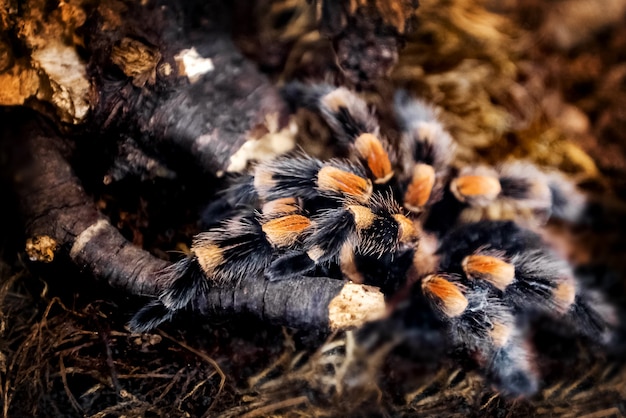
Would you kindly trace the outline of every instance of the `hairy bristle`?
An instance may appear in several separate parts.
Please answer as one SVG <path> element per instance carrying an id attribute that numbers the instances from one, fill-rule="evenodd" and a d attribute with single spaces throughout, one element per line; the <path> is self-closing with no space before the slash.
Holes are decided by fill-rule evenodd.
<path id="1" fill-rule="evenodd" d="M 158 300 L 154 300 L 138 311 L 131 319 L 128 324 L 128 326 L 133 333 L 141 333 L 151 331 L 162 323 L 171 320 L 174 314 L 174 312 L 169 309 Z"/>
<path id="2" fill-rule="evenodd" d="M 350 243 L 347 243 L 342 246 L 339 256 L 339 262 L 341 271 L 345 277 L 355 283 L 359 283 L 360 284 L 364 282 L 363 276 L 358 269 L 356 265 L 355 259 L 354 248 Z"/>
<path id="3" fill-rule="evenodd" d="M 341 87 L 336 89 L 335 89 L 322 97 L 320 100 L 323 106 L 327 107 L 331 112 L 338 112 L 341 108 L 345 108 L 349 107 L 349 99 L 351 95 L 350 91 L 345 88 Z"/>
<path id="4" fill-rule="evenodd" d="M 561 313 L 565 313 L 572 305 L 575 301 L 576 297 L 576 287 L 573 278 L 569 278 L 564 280 L 557 284 L 553 291 L 553 297 L 557 307 Z"/>
<path id="5" fill-rule="evenodd" d="M 439 257 L 436 253 L 439 244 L 436 236 L 432 234 L 426 233 L 420 229 L 419 234 L 419 244 L 416 249 L 413 259 L 413 268 L 418 277 L 423 276 L 431 272 L 436 271 L 440 261 Z"/>
<path id="6" fill-rule="evenodd" d="M 423 279 L 422 284 L 422 288 L 425 294 L 435 301 L 436 306 L 441 310 L 443 314 L 450 318 L 460 316 L 465 310 L 469 303 L 467 299 L 455 284 L 449 281 L 445 278 L 439 275 L 430 275 Z"/>
<path id="7" fill-rule="evenodd" d="M 548 185 L 551 193 L 551 215 L 553 218 L 562 219 L 570 221 L 577 221 L 581 219 L 587 202 L 586 196 L 576 186 L 574 182 L 561 173 L 557 172 L 546 173 Z"/>
<path id="8" fill-rule="evenodd" d="M 349 172 L 330 166 L 324 166 L 319 172 L 317 178 L 317 184 L 319 189 L 325 191 L 335 191 L 347 194 L 362 203 L 366 202 L 371 196 L 373 189 L 371 181 Z"/>
<path id="9" fill-rule="evenodd" d="M 314 268 L 315 264 L 313 260 L 305 253 L 295 252 L 290 252 L 275 259 L 264 271 L 266 279 L 270 281 L 278 281 L 283 280 L 300 275 L 309 271 Z"/>
<path id="10" fill-rule="evenodd" d="M 413 170 L 413 175 L 410 183 L 404 195 L 404 204 L 407 209 L 413 212 L 421 212 L 424 206 L 428 201 L 431 195 L 435 182 L 435 172 L 432 166 L 425 164 L 416 164 Z"/>
<path id="11" fill-rule="evenodd" d="M 511 163 L 503 164 L 499 169 L 499 178 L 502 189 L 501 197 L 509 199 L 513 204 L 521 209 L 525 209 L 548 212 L 551 210 L 552 199 L 552 195 L 547 176 L 534 165 L 526 162 L 517 161 Z"/>
<path id="12" fill-rule="evenodd" d="M 507 324 L 500 322 L 494 322 L 493 327 L 490 332 L 490 336 L 493 343 L 498 349 L 507 345 L 510 339 L 513 332 L 513 327 L 511 324 Z"/>
<path id="13" fill-rule="evenodd" d="M 402 243 L 408 243 L 416 241 L 418 238 L 418 232 L 414 224 L 410 219 L 405 216 L 401 214 L 394 214 L 393 217 L 397 222 L 399 226 L 399 232 L 398 241 Z"/>
<path id="14" fill-rule="evenodd" d="M 198 262 L 197 257 L 186 257 L 160 271 L 156 278 L 160 284 L 162 289 L 159 295 L 159 298 L 162 304 L 171 310 L 178 310 L 187 306 L 205 287 L 208 282 L 206 276 Z"/>
<path id="15" fill-rule="evenodd" d="M 262 191 L 270 189 L 275 186 L 276 182 L 273 178 L 273 174 L 271 170 L 267 167 L 263 166 L 259 166 L 255 171 L 254 177 L 254 181 L 253 183 L 256 190 Z"/>
<path id="16" fill-rule="evenodd" d="M 288 197 L 313 198 L 320 194 L 315 188 L 315 179 L 318 172 L 324 164 L 321 161 L 308 155 L 299 151 L 276 158 L 264 161 L 257 165 L 254 170 L 254 179 L 253 184 L 259 198 L 263 201 L 268 201 Z"/>
<path id="17" fill-rule="evenodd" d="M 275 247 L 288 247 L 294 244 L 305 230 L 311 225 L 311 221 L 306 216 L 294 214 L 296 215 L 289 215 L 274 219 L 264 223 L 262 229 L 270 243 Z"/>
<path id="18" fill-rule="evenodd" d="M 396 201 L 391 193 L 385 193 L 375 192 L 371 197 L 367 203 L 367 205 L 375 214 L 382 215 L 398 213 L 402 213 L 403 209 L 400 204 Z"/>
<path id="19" fill-rule="evenodd" d="M 366 229 L 373 223 L 376 216 L 369 208 L 363 206 L 357 205 L 348 205 L 347 208 L 353 215 L 355 224 L 358 231 Z"/>
<path id="20" fill-rule="evenodd" d="M 433 166 L 438 171 L 447 169 L 456 152 L 456 145 L 450 135 L 439 121 L 434 121 L 430 122 L 421 122 L 417 124 L 415 129 L 418 140 L 414 142 L 413 157 L 416 162 L 422 162 Z"/>
<path id="21" fill-rule="evenodd" d="M 380 140 L 375 136 L 369 133 L 364 133 L 357 138 L 354 144 L 357 151 L 361 158 L 367 161 L 367 165 L 375 178 L 375 183 L 380 184 L 386 183 L 394 175 L 389 157 Z"/>
<path id="22" fill-rule="evenodd" d="M 423 141 L 434 142 L 440 129 L 440 124 L 436 122 L 422 122 L 417 125 L 417 133 L 419 138 Z"/>
<path id="23" fill-rule="evenodd" d="M 339 87 L 329 92 L 320 98 L 317 108 L 321 115 L 327 123 L 339 143 L 344 146 L 348 146 L 354 142 L 358 136 L 364 133 L 370 133 L 375 135 L 379 132 L 379 127 L 377 122 L 370 111 L 366 102 L 355 93 L 343 87 Z"/>
<path id="24" fill-rule="evenodd" d="M 414 128 L 415 126 L 424 122 L 433 122 L 438 120 L 437 110 L 433 106 L 433 105 L 421 99 L 409 96 L 408 92 L 404 90 L 398 90 L 394 97 L 394 107 L 400 128 L 403 130 L 408 131 Z"/>
<path id="25" fill-rule="evenodd" d="M 501 186 L 498 178 L 490 176 L 476 175 L 465 175 L 457 177 L 453 180 L 450 187 L 452 192 L 458 200 L 472 204 L 485 205 L 494 200 L 501 193 Z"/>
<path id="26" fill-rule="evenodd" d="M 272 217 L 274 216 L 292 214 L 298 212 L 300 208 L 297 199 L 293 197 L 286 197 L 272 200 L 265 203 L 262 207 L 262 215 Z"/>
<path id="27" fill-rule="evenodd" d="M 468 278 L 484 280 L 490 283 L 497 288 L 504 291 L 515 279 L 515 266 L 495 256 L 479 254 L 475 254 L 465 257 L 462 262 L 462 266 Z"/>
<path id="28" fill-rule="evenodd" d="M 196 256 L 198 263 L 208 278 L 211 279 L 216 267 L 220 265 L 224 260 L 223 251 L 218 245 L 205 243 L 196 246 L 192 246 L 192 251 Z"/>
<path id="29" fill-rule="evenodd" d="M 532 350 L 529 343 L 518 335 L 510 335 L 508 344 L 495 350 L 492 355 L 485 358 L 486 363 L 485 365 L 487 374 L 492 381 L 497 385 L 498 389 L 503 395 L 513 397 L 520 397 L 528 396 L 536 392 L 538 388 L 538 376 L 534 364 Z"/>
<path id="30" fill-rule="evenodd" d="M 358 243 L 358 254 L 380 257 L 384 254 L 397 249 L 398 243 L 398 238 L 400 234 L 400 227 L 396 220 L 389 214 L 375 215 L 372 223 L 364 230 L 359 230 Z"/>
<path id="31" fill-rule="evenodd" d="M 552 192 L 548 183 L 546 179 L 542 178 L 534 181 L 531 184 L 530 194 L 532 199 L 526 204 L 532 208 L 550 208 L 552 201 Z"/>
<path id="32" fill-rule="evenodd" d="M 318 246 L 316 246 L 312 248 L 306 253 L 311 260 L 316 261 L 323 257 L 325 253 L 324 249 Z"/>

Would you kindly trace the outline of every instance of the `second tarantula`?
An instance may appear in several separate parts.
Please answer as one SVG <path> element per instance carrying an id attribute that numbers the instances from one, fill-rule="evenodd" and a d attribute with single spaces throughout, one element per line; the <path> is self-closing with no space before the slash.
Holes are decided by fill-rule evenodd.
<path id="1" fill-rule="evenodd" d="M 532 164 L 520 162 L 505 163 L 493 168 L 484 165 L 457 167 L 454 141 L 440 121 L 434 107 L 403 92 L 396 93 L 394 108 L 400 138 L 395 146 L 381 132 L 378 121 L 364 100 L 350 90 L 325 84 L 308 85 L 295 82 L 283 88 L 284 97 L 293 108 L 304 107 L 317 113 L 326 124 L 346 158 L 319 160 L 299 150 L 258 164 L 234 180 L 210 213 L 221 213 L 222 219 L 193 239 L 191 254 L 159 274 L 163 293 L 131 319 L 131 329 L 144 332 L 171 318 L 179 310 L 193 306 L 210 286 L 225 286 L 252 276 L 263 276 L 268 280 L 285 280 L 297 276 L 323 276 L 378 286 L 385 294 L 392 309 L 409 318 L 414 310 L 427 309 L 454 350 L 466 353 L 500 391 L 514 395 L 530 395 L 538 389 L 538 379 L 526 326 L 533 318 L 541 315 L 552 317 L 594 341 L 609 344 L 617 314 L 596 292 L 583 288 L 570 267 L 541 238 L 536 230 L 552 216 L 576 221 L 584 211 L 585 197 L 561 175 L 541 171 Z M 411 317 L 405 322 L 419 331 L 420 322 Z"/>

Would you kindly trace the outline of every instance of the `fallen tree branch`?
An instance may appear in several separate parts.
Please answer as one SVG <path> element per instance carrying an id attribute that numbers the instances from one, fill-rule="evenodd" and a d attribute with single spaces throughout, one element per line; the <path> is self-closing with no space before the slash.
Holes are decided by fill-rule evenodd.
<path id="1" fill-rule="evenodd" d="M 160 0 L 147 4 L 128 1 L 108 0 L 94 10 L 88 10 L 88 18 L 85 24 L 85 46 L 91 53 L 88 68 L 95 94 L 92 100 L 92 112 L 85 124 L 91 132 L 118 131 L 131 136 L 151 154 L 165 156 L 174 168 L 185 169 L 191 164 L 212 175 L 231 170 L 234 156 L 248 140 L 256 140 L 266 133 L 266 118 L 272 114 L 281 128 L 286 124 L 286 109 L 276 90 L 252 62 L 244 58 L 231 39 L 232 7 L 219 1 L 174 3 Z M 118 10 L 122 5 L 124 13 L 123 18 Z"/>
<path id="2" fill-rule="evenodd" d="M 154 0 L 138 2 L 128 0 L 78 1 L 51 8 L 45 0 L 25 0 L 22 7 L 7 8 L 5 19 L 0 19 L 0 28 L 5 35 L 0 40 L 0 105 L 25 105 L 51 117 L 59 127 L 66 126 L 86 132 L 89 142 L 101 137 L 111 142 L 117 133 L 132 137 L 148 155 L 167 161 L 173 169 L 195 168 L 212 175 L 229 170 L 232 156 L 249 140 L 256 140 L 266 134 L 266 120 L 271 114 L 281 128 L 286 124 L 285 109 L 275 89 L 253 63 L 243 57 L 231 40 L 233 5 L 216 0 L 177 2 Z"/>
<path id="3" fill-rule="evenodd" d="M 232 287 L 215 288 L 207 294 L 206 299 L 198 301 L 199 308 L 204 315 L 250 313 L 268 322 L 301 329 L 336 330 L 349 329 L 360 326 L 367 322 L 382 318 L 386 313 L 384 296 L 377 287 L 351 283 L 335 279 L 298 277 L 278 282 L 270 282 L 260 278 L 245 280 Z"/>
<path id="4" fill-rule="evenodd" d="M 157 290 L 151 278 L 152 273 L 166 266 L 166 262 L 153 257 L 147 252 L 130 244 L 114 226 L 97 210 L 75 175 L 65 157 L 70 151 L 68 144 L 61 138 L 56 130 L 39 115 L 27 109 L 17 109 L 2 111 L 2 140 L 10 160 L 9 173 L 14 183 L 24 223 L 30 259 L 40 261 L 52 261 L 60 250 L 84 271 L 132 294 L 155 294 Z"/>

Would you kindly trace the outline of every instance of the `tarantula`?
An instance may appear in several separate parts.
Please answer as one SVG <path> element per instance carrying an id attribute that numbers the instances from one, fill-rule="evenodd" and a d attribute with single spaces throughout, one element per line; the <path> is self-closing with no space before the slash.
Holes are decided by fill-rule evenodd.
<path id="1" fill-rule="evenodd" d="M 501 392 L 526 396 L 538 390 L 538 379 L 526 325 L 537 316 L 546 315 L 572 327 L 578 333 L 603 344 L 609 344 L 617 315 L 598 293 L 583 288 L 570 267 L 541 238 L 537 231 L 551 216 L 576 221 L 584 211 L 585 196 L 559 174 L 544 172 L 528 162 L 504 163 L 494 168 L 484 165 L 457 167 L 454 140 L 444 127 L 434 106 L 400 91 L 396 94 L 394 106 L 400 137 L 395 146 L 382 133 L 374 113 L 359 95 L 345 88 L 324 84 L 304 84 L 296 82 L 284 86 L 283 95 L 293 109 L 304 107 L 316 113 L 327 124 L 345 158 L 319 160 L 299 150 L 259 163 L 233 181 L 208 212 L 224 217 L 193 239 L 191 254 L 160 273 L 163 293 L 135 315 L 130 324 L 132 329 L 144 332 L 172 318 L 177 311 L 194 305 L 194 301 L 211 286 L 225 286 L 246 277 L 263 275 L 267 280 L 287 280 L 296 276 L 323 276 L 378 286 L 405 319 L 426 308 L 453 348 L 469 355 Z M 419 331 L 417 316 L 406 322 Z"/>

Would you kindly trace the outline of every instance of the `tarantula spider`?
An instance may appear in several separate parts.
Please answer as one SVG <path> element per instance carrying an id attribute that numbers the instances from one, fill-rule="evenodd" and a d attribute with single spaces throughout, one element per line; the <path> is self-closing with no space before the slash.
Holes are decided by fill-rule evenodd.
<path id="1" fill-rule="evenodd" d="M 381 133 L 378 122 L 364 100 L 347 89 L 324 84 L 291 83 L 283 89 L 284 96 L 293 108 L 305 107 L 319 114 L 348 158 L 319 160 L 299 150 L 259 164 L 233 182 L 216 205 L 226 214 L 224 219 L 193 239 L 191 255 L 162 272 L 159 277 L 164 289 L 159 298 L 142 309 L 130 322 L 133 329 L 143 331 L 153 328 L 188 306 L 210 286 L 228 285 L 250 275 L 263 276 L 268 280 L 287 280 L 295 276 L 324 276 L 379 286 L 392 305 L 405 306 L 429 309 L 454 349 L 466 352 L 501 391 L 515 395 L 531 395 L 539 386 L 525 325 L 536 315 L 551 316 L 597 342 L 609 343 L 616 313 L 595 292 L 583 289 L 566 261 L 560 259 L 534 231 L 552 216 L 576 220 L 584 210 L 585 198 L 573 185 L 557 174 L 544 172 L 529 163 L 515 162 L 492 167 L 482 165 L 462 167 L 455 166 L 455 143 L 438 118 L 435 108 L 400 91 L 394 102 L 400 137 L 398 146 L 393 146 Z M 398 304 L 397 294 L 408 295 Z"/>

